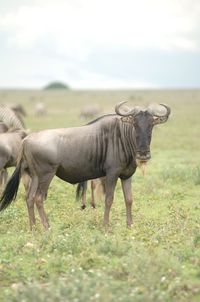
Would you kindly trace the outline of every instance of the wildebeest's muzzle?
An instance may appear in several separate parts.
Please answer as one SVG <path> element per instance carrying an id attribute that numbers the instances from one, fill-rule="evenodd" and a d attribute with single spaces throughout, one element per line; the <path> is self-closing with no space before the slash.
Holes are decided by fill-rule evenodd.
<path id="1" fill-rule="evenodd" d="M 151 155 L 150 151 L 137 151 L 136 154 L 136 159 L 142 161 L 146 161 L 150 160 L 151 156 Z"/>

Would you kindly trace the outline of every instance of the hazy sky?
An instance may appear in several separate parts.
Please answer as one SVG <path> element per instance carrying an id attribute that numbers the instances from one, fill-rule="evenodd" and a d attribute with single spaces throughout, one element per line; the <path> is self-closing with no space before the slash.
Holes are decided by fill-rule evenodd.
<path id="1" fill-rule="evenodd" d="M 64 81 L 73 88 L 151 88 L 174 87 L 200 87 L 200 0 L 53 0 L 0 0 L 0 87 L 12 87 L 39 88 L 54 80 Z"/>

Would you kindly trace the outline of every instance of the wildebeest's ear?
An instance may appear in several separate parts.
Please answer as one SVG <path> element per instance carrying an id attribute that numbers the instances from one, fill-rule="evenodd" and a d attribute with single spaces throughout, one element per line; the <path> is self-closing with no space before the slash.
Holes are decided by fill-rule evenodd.
<path id="1" fill-rule="evenodd" d="M 134 124 L 134 120 L 133 116 L 125 116 L 121 118 L 122 122 L 133 124 Z"/>
<path id="2" fill-rule="evenodd" d="M 154 115 L 154 123 L 153 121 L 154 125 L 164 123 L 168 120 L 168 116 L 164 116 L 156 117 Z"/>

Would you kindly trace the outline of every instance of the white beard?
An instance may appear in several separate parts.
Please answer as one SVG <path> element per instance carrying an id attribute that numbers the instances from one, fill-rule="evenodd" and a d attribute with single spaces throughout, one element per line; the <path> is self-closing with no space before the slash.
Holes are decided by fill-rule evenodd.
<path id="1" fill-rule="evenodd" d="M 137 166 L 141 169 L 143 177 L 144 176 L 145 177 L 146 176 L 147 162 L 148 161 L 136 160 Z"/>

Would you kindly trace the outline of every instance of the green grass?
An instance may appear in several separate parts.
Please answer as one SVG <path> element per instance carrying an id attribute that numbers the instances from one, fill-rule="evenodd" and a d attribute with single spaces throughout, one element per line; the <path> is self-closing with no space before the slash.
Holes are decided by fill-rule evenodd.
<path id="1" fill-rule="evenodd" d="M 134 224 L 131 230 L 126 228 L 125 217 L 125 208 L 120 183 L 118 182 L 110 218 L 111 226 L 106 232 L 102 224 L 104 204 L 98 201 L 96 210 L 89 208 L 90 197 L 88 192 L 88 206 L 85 211 L 80 211 L 80 204 L 75 201 L 75 187 L 56 178 L 52 181 L 45 207 L 52 228 L 47 232 L 44 231 L 38 217 L 35 229 L 30 233 L 29 228 L 27 211 L 24 199 L 24 190 L 21 186 L 15 203 L 0 215 L 0 301 L 56 301 L 107 301 L 142 301 L 200 301 L 200 295 L 200 159 L 199 155 L 200 147 L 199 133 L 200 91 L 134 91 L 76 92 L 0 91 L 0 102 L 22 101 L 29 114 L 26 120 L 27 127 L 33 130 L 48 128 L 73 126 L 85 123 L 78 119 L 80 108 L 89 102 L 100 103 L 105 111 L 112 112 L 114 104 L 125 99 L 130 99 L 130 104 L 156 102 L 164 102 L 172 106 L 172 115 L 169 121 L 164 125 L 157 126 L 154 130 L 151 149 L 152 157 L 147 170 L 147 176 L 143 178 L 139 169 L 133 178 L 133 191 L 134 197 L 133 214 Z M 42 99 L 48 104 L 49 115 L 43 119 L 34 117 L 34 104 Z"/>

